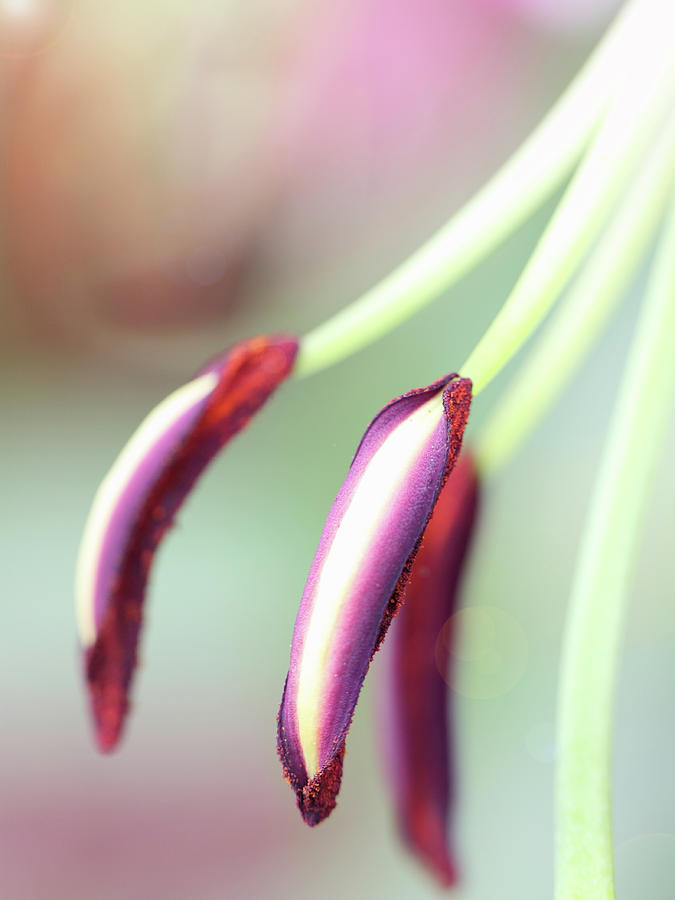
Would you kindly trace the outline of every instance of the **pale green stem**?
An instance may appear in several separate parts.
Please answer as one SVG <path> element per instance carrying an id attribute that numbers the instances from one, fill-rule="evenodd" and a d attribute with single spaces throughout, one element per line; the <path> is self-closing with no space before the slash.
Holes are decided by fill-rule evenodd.
<path id="1" fill-rule="evenodd" d="M 478 394 L 510 360 L 540 323 L 594 242 L 619 198 L 632 170 L 654 140 L 655 134 L 675 102 L 675 55 L 672 51 L 672 36 L 662 17 L 655 15 L 654 21 L 644 24 L 642 33 L 635 33 L 635 45 L 625 59 L 623 75 L 603 124 L 544 232 L 533 254 L 503 307 L 460 371 L 474 382 L 474 395 Z"/>
<path id="2" fill-rule="evenodd" d="M 668 200 L 669 192 L 675 178 L 675 116 L 662 136 L 630 189 L 619 210 L 576 282 L 555 312 L 502 398 L 479 436 L 475 452 L 478 465 L 483 475 L 495 472 L 511 459 L 572 377 L 596 341 L 650 246 Z"/>
<path id="3" fill-rule="evenodd" d="M 614 897 L 610 781 L 613 695 L 629 580 L 650 483 L 672 410 L 675 381 L 675 354 L 672 349 L 675 332 L 675 203 L 655 261 L 643 310 L 620 389 L 583 536 L 563 642 L 560 682 L 556 792 L 557 839 L 556 860 L 556 900 L 610 900 Z"/>
<path id="4" fill-rule="evenodd" d="M 625 66 L 630 44 L 655 0 L 632 0 L 622 12 L 579 74 L 533 133 L 485 186 L 434 236 L 412 256 L 372 289 L 302 339 L 293 374 L 302 377 L 330 366 L 386 334 L 429 303 L 474 267 L 525 220 L 565 179 L 583 152 Z"/>

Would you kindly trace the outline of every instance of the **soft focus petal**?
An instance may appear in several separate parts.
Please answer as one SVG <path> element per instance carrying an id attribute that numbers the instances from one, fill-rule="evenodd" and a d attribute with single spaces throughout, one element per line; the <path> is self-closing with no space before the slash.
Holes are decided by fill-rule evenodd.
<path id="1" fill-rule="evenodd" d="M 444 482 L 457 459 L 471 401 L 471 381 L 451 375 L 428 387 L 406 394 L 387 405 L 371 423 L 358 448 L 347 477 L 329 513 L 306 584 L 294 630 L 290 664 L 279 716 L 278 746 L 284 772 L 296 793 L 302 816 L 309 825 L 317 824 L 333 810 L 341 778 L 345 739 L 369 663 L 399 605 L 401 594 L 420 540 Z"/>
<path id="2" fill-rule="evenodd" d="M 435 651 L 440 630 L 456 608 L 457 593 L 478 510 L 478 480 L 472 458 L 465 450 L 441 493 L 412 569 L 401 612 L 393 625 L 385 655 L 386 692 L 382 706 L 383 722 L 381 741 L 391 783 L 400 830 L 411 849 L 431 870 L 442 884 L 449 885 L 455 881 L 456 871 L 448 845 L 448 815 L 452 797 L 450 740 L 448 719 L 447 672 L 438 670 Z"/>
<path id="3" fill-rule="evenodd" d="M 294 338 L 283 336 L 257 338 L 241 343 L 213 360 L 192 380 L 169 396 L 147 417 L 121 453 L 101 485 L 93 503 L 80 548 L 76 579 L 76 595 L 79 637 L 85 652 L 85 667 L 99 748 L 111 750 L 119 739 L 128 706 L 128 692 L 135 664 L 146 584 L 155 551 L 190 489 L 213 456 L 242 428 L 292 370 L 298 344 Z"/>

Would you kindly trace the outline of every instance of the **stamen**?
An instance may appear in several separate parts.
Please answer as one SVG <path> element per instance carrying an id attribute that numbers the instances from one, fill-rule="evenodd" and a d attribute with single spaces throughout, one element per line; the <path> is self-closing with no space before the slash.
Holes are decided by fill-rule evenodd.
<path id="1" fill-rule="evenodd" d="M 652 21 L 642 24 L 642 30 L 635 35 L 636 47 L 624 60 L 624 71 L 612 105 L 594 142 L 564 195 L 529 261 L 504 305 L 460 371 L 474 382 L 474 394 L 481 391 L 510 360 L 536 328 L 554 303 L 604 226 L 634 169 L 651 144 L 675 102 L 675 55 L 672 51 L 672 35 L 657 17 Z"/>
<path id="2" fill-rule="evenodd" d="M 324 562 L 319 576 L 312 613 L 304 643 L 304 650 L 300 664 L 297 707 L 299 733 L 308 777 L 313 778 L 320 768 L 319 754 L 322 675 L 336 625 L 349 594 L 350 587 L 362 568 L 364 554 L 372 552 L 373 537 L 387 515 L 394 496 L 407 479 L 409 471 L 423 452 L 434 431 L 442 425 L 444 414 L 440 393 L 419 408 L 391 433 L 370 461 L 345 512 Z"/>
<path id="3" fill-rule="evenodd" d="M 669 128 L 662 136 L 630 189 L 615 217 L 568 295 L 557 309 L 502 398 L 497 403 L 477 442 L 476 453 L 478 466 L 483 475 L 492 474 L 509 462 L 572 378 L 594 345 L 648 251 L 661 221 L 675 181 L 675 117 Z"/>

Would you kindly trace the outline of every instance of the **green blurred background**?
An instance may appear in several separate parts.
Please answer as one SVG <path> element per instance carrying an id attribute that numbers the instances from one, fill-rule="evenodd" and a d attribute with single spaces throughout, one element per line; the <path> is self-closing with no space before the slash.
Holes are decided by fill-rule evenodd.
<path id="1" fill-rule="evenodd" d="M 148 410 L 212 354 L 240 337 L 261 331 L 305 332 L 385 274 L 471 194 L 536 122 L 586 55 L 608 15 L 608 3 L 581 7 L 562 23 L 544 2 L 379 2 L 309 5 L 298 0 L 99 7 L 93 4 L 6 2 L 2 14 L 2 291 L 0 295 L 3 589 L 0 804 L 0 896 L 9 900 L 265 897 L 433 897 L 439 892 L 398 842 L 376 747 L 376 659 L 351 731 L 338 810 L 317 830 L 303 826 L 275 755 L 275 724 L 298 600 L 323 522 L 365 425 L 386 400 L 458 366 L 502 303 L 553 206 L 549 206 L 453 291 L 375 346 L 310 380 L 289 384 L 205 474 L 159 554 L 153 577 L 132 714 L 124 743 L 110 759 L 94 751 L 80 677 L 72 601 L 73 572 L 79 537 L 94 491 L 122 444 Z M 492 606 L 499 651 L 484 697 L 452 696 L 458 759 L 453 838 L 466 900 L 551 896 L 555 690 L 560 637 L 577 543 L 643 285 L 640 279 L 580 375 L 509 468 L 488 485 L 462 604 Z M 675 779 L 672 768 L 675 621 L 672 548 L 675 529 L 674 433 L 672 429 L 652 500 L 634 585 L 618 693 L 615 750 L 617 877 L 621 900 L 672 898 L 675 881 Z M 476 403 L 469 434 L 478 431 L 506 383 L 500 378 Z M 457 661 L 461 678 L 472 680 L 472 660 Z"/>

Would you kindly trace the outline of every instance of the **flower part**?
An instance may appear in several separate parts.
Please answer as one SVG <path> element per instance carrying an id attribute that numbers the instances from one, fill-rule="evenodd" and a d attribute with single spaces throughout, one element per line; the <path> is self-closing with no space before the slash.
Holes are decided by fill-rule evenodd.
<path id="1" fill-rule="evenodd" d="M 442 627 L 455 610 L 458 590 L 477 515 L 479 498 L 477 472 L 472 458 L 465 450 L 441 492 L 416 559 L 405 591 L 402 609 L 393 626 L 385 655 L 386 670 L 383 701 L 381 708 L 383 723 L 381 743 L 391 783 L 401 834 L 410 848 L 431 870 L 444 887 L 455 883 L 456 871 L 448 846 L 448 814 L 452 798 L 450 741 L 447 704 L 448 682 L 447 654 L 441 671 L 436 647 Z"/>
<path id="2" fill-rule="evenodd" d="M 386 405 L 370 424 L 358 448 L 345 481 L 329 513 L 306 584 L 295 625 L 290 664 L 278 719 L 278 749 L 285 776 L 295 791 L 302 816 L 309 826 L 318 824 L 333 810 L 340 785 L 346 736 L 368 666 L 400 604 L 404 588 L 423 533 L 443 485 L 457 458 L 471 402 L 471 382 L 452 373 L 431 386 L 410 392 Z"/>
<path id="3" fill-rule="evenodd" d="M 190 489 L 211 459 L 243 427 L 292 370 L 299 342 L 285 335 L 255 338 L 238 344 L 212 360 L 192 380 L 174 392 L 149 414 L 120 454 L 96 494 L 81 542 L 76 577 L 76 594 L 78 626 L 98 745 L 102 751 L 111 751 L 119 740 L 128 707 L 128 693 L 135 665 L 147 581 L 155 551 Z"/>

